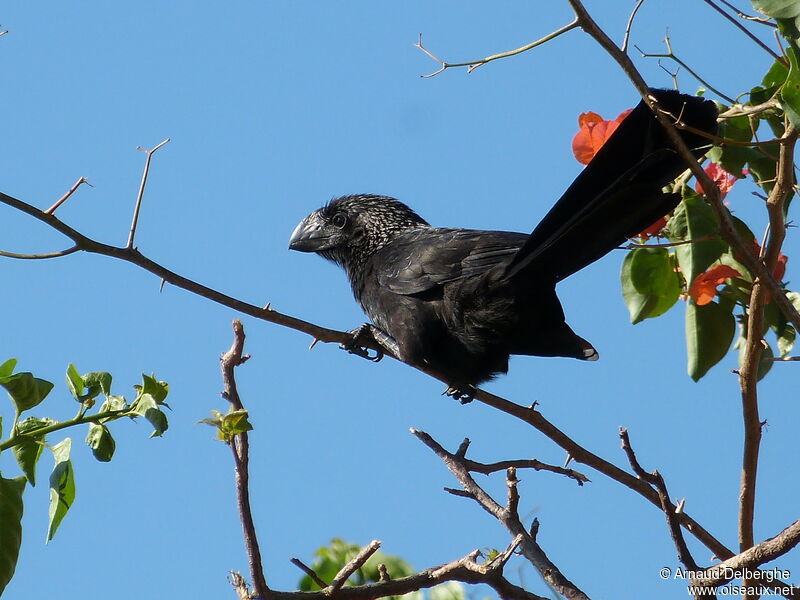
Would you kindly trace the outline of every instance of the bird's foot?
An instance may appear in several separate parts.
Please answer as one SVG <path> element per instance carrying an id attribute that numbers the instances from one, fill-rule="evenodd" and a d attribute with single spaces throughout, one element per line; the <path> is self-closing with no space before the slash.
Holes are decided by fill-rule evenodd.
<path id="1" fill-rule="evenodd" d="M 449 386 L 442 394 L 458 400 L 462 404 L 467 404 L 472 401 L 477 390 L 474 386 L 469 385 L 464 388 L 455 386 Z"/>
<path id="2" fill-rule="evenodd" d="M 340 344 L 340 348 L 350 353 L 374 362 L 378 362 L 385 356 L 382 350 L 375 350 L 362 344 L 368 340 L 375 341 L 371 325 L 366 323 L 348 332 L 351 337 L 349 341 Z M 369 351 L 373 350 L 374 354 Z"/>

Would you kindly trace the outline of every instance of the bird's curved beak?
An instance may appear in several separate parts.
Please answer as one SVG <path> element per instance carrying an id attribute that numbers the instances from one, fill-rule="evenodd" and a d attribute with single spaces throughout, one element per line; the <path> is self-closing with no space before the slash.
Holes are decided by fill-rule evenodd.
<path id="1" fill-rule="evenodd" d="M 319 215 L 315 212 L 310 214 L 298 224 L 291 235 L 289 242 L 289 249 L 304 252 L 315 252 L 327 249 L 330 245 L 330 233 Z"/>

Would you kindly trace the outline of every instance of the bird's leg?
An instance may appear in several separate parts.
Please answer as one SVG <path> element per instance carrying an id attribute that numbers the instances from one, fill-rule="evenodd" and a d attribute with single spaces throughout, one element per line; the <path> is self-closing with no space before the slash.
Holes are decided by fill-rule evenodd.
<path id="1" fill-rule="evenodd" d="M 377 362 L 383 358 L 384 354 L 383 350 L 376 350 L 374 355 L 369 354 L 370 348 L 363 344 L 367 341 L 374 341 L 395 356 L 399 356 L 399 348 L 397 342 L 389 335 L 377 327 L 369 323 L 365 323 L 357 328 L 348 332 L 351 337 L 350 341 L 340 344 L 340 348 L 344 349 L 350 353 L 372 361 Z"/>
<path id="2" fill-rule="evenodd" d="M 473 385 L 467 385 L 466 388 L 455 386 L 450 386 L 442 393 L 457 400 L 462 404 L 466 404 L 472 401 L 477 390 Z"/>

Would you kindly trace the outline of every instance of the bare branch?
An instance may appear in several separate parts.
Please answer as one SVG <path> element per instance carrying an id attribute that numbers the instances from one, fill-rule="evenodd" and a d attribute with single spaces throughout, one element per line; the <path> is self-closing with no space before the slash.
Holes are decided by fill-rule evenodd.
<path id="1" fill-rule="evenodd" d="M 134 239 L 135 235 L 143 196 L 150 168 L 151 160 L 154 153 L 171 140 L 167 138 L 156 146 L 149 150 L 139 147 L 136 149 L 146 153 L 146 159 L 134 209 L 129 236 L 126 247 L 133 248 Z"/>
<path id="2" fill-rule="evenodd" d="M 590 482 L 590 479 L 581 473 L 573 470 L 558 466 L 544 463 L 536 459 L 515 459 L 485 464 L 470 460 L 465 461 L 467 468 L 472 472 L 478 472 L 486 475 L 513 467 L 516 468 L 529 468 L 539 471 L 547 471 L 563 475 L 575 480 L 580 487 L 585 483 Z M 460 456 L 457 451 L 456 456 Z"/>
<path id="3" fill-rule="evenodd" d="M 299 568 L 305 573 L 322 589 L 327 588 L 329 584 L 324 581 L 315 571 L 306 565 L 301 561 L 297 558 L 293 558 L 289 561 Z"/>
<path id="4" fill-rule="evenodd" d="M 671 40 L 668 34 L 666 34 L 664 40 L 667 50 L 667 54 L 662 54 L 646 53 L 637 46 L 634 47 L 641 53 L 643 58 L 666 58 L 671 60 L 683 68 L 699 82 L 704 86 L 731 104 L 736 103 L 735 99 L 731 98 L 714 87 L 705 80 L 683 61 L 679 57 L 674 54 L 671 44 Z"/>
<path id="5" fill-rule="evenodd" d="M 74 245 L 73 247 L 60 251 L 42 254 L 22 254 L 4 251 L 0 251 L 0 256 L 16 259 L 29 260 L 38 260 L 43 259 L 56 258 L 69 255 L 82 249 Z"/>
<path id="6" fill-rule="evenodd" d="M 516 510 L 519 499 L 516 487 L 517 481 L 514 467 L 510 468 L 507 476 L 508 496 L 507 506 L 503 507 L 479 486 L 471 476 L 465 459 L 447 451 L 427 433 L 411 428 L 411 433 L 417 437 L 439 457 L 459 482 L 466 493 L 495 518 L 513 535 L 521 539 L 521 552 L 539 572 L 546 582 L 558 592 L 567 598 L 577 600 L 589 599 L 577 586 L 564 576 L 558 568 L 547 556 L 530 533 L 524 527 Z"/>
<path id="7" fill-rule="evenodd" d="M 373 540 L 356 555 L 353 559 L 343 566 L 333 579 L 328 587 L 325 591 L 332 596 L 336 594 L 338 590 L 342 587 L 349 577 L 365 564 L 368 559 L 379 549 L 381 544 L 378 540 Z"/>
<path id="8" fill-rule="evenodd" d="M 736 7 L 726 0 L 720 0 L 722 4 L 726 6 L 741 18 L 745 20 L 751 21 L 774 28 L 777 28 L 777 24 L 765 18 L 749 15 L 741 11 Z"/>
<path id="9" fill-rule="evenodd" d="M 643 4 L 645 0 L 638 0 L 632 11 L 630 16 L 626 25 L 624 37 L 623 42 L 621 46 L 621 52 L 627 53 L 631 29 L 636 15 L 638 11 Z"/>
<path id="10" fill-rule="evenodd" d="M 49 208 L 43 212 L 49 214 L 53 214 L 57 208 L 63 204 L 78 188 L 81 184 L 85 184 L 94 187 L 87 180 L 85 177 L 80 177 L 72 187 L 57 201 Z"/>
<path id="11" fill-rule="evenodd" d="M 711 566 L 706 569 L 706 575 L 697 579 L 704 585 L 717 586 L 727 581 L 722 575 L 726 569 L 737 571 L 747 569 L 753 569 L 777 559 L 795 548 L 800 542 L 800 519 L 774 537 L 766 540 L 751 548 L 716 565 Z M 800 589 L 793 585 L 797 591 L 786 597 L 800 597 Z"/>
<path id="12" fill-rule="evenodd" d="M 753 282 L 748 313 L 746 343 L 742 365 L 739 371 L 744 427 L 744 441 L 740 489 L 738 526 L 739 534 L 739 551 L 744 551 L 753 546 L 755 542 L 753 527 L 755 512 L 756 487 L 762 426 L 759 412 L 757 390 L 758 375 L 763 349 L 762 336 L 764 325 L 764 310 L 769 300 L 769 293 L 758 276 Z M 776 182 L 767 200 L 767 209 L 770 217 L 769 238 L 764 247 L 764 262 L 768 270 L 774 270 L 785 236 L 785 221 L 783 211 L 785 201 L 792 192 L 794 174 L 793 155 L 798 132 L 787 122 L 786 143 L 781 145 L 776 175 Z"/>
<path id="13" fill-rule="evenodd" d="M 467 67 L 468 73 L 483 65 L 496 60 L 505 58 L 526 52 L 551 40 L 579 26 L 577 19 L 572 22 L 545 36 L 537 40 L 519 48 L 509 51 L 489 56 L 482 59 L 467 62 L 455 63 L 448 63 L 442 60 L 424 47 L 422 43 L 422 34 L 419 35 L 419 41 L 413 45 L 441 65 L 439 69 L 429 74 L 420 76 L 424 78 L 430 78 L 435 76 L 449 68 L 462 67 Z"/>
<path id="14" fill-rule="evenodd" d="M 261 554 L 253 520 L 249 494 L 249 443 L 246 431 L 235 435 L 230 445 L 233 453 L 235 468 L 235 483 L 237 495 L 237 501 L 255 596 L 266 600 L 270 597 L 271 592 L 266 583 L 263 570 Z M 234 373 L 235 368 L 245 362 L 250 357 L 243 355 L 245 336 L 244 329 L 240 321 L 233 320 L 234 340 L 230 349 L 222 355 L 220 362 L 224 388 L 223 395 L 231 404 L 234 410 L 242 410 L 243 406 L 237 390 Z"/>
<path id="15" fill-rule="evenodd" d="M 774 58 L 775 60 L 780 62 L 788 68 L 789 66 L 785 58 L 776 53 L 734 18 L 718 6 L 711 0 L 702 0 L 722 15 L 726 19 L 743 32 L 748 37 Z"/>

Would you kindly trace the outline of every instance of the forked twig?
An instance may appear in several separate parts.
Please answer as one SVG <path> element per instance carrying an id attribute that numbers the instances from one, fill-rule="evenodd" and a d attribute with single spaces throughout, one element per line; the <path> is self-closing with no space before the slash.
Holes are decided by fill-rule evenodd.
<path id="1" fill-rule="evenodd" d="M 148 150 L 142 147 L 137 147 L 137 150 L 142 151 L 146 153 L 146 159 L 134 209 L 129 236 L 126 247 L 133 248 L 134 239 L 137 227 L 142 200 L 149 172 L 152 157 L 155 152 L 169 142 L 171 138 L 167 138 L 152 149 Z"/>
<path id="2" fill-rule="evenodd" d="M 492 55 L 485 58 L 467 62 L 455 63 L 448 63 L 439 58 L 423 46 L 422 41 L 422 34 L 419 35 L 419 40 L 414 45 L 428 56 L 440 64 L 440 68 L 434 72 L 420 76 L 424 78 L 430 78 L 439 74 L 448 68 L 461 67 L 467 67 L 468 73 L 483 65 L 496 60 L 505 58 L 525 52 L 543 44 L 579 26 L 578 19 L 537 40 L 526 45 L 513 50 Z"/>

